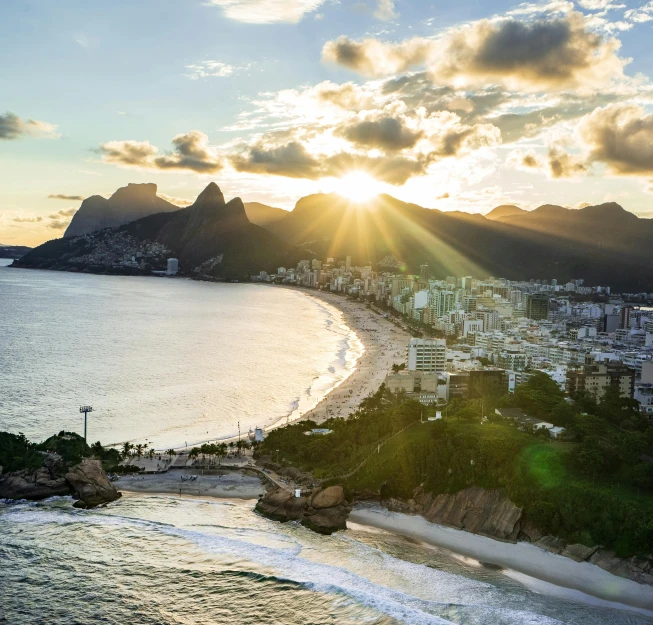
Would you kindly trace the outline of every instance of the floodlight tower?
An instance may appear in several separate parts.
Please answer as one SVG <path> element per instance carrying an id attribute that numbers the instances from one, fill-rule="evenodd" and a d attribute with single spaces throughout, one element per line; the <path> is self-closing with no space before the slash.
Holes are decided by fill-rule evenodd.
<path id="1" fill-rule="evenodd" d="M 81 412 L 79 413 L 84 413 L 84 438 L 86 442 L 87 436 L 87 415 L 88 413 L 93 411 L 93 410 L 92 406 L 86 405 L 85 406 L 81 406 L 79 410 Z"/>

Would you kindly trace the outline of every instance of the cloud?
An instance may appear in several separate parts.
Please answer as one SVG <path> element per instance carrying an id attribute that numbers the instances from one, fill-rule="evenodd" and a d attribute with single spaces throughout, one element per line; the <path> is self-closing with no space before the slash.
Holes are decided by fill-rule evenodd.
<path id="1" fill-rule="evenodd" d="M 83 201 L 84 197 L 77 195 L 54 194 L 47 195 L 48 199 L 52 199 L 72 201 Z"/>
<path id="2" fill-rule="evenodd" d="M 342 152 L 327 156 L 312 156 L 300 142 L 292 142 L 285 145 L 269 148 L 255 146 L 243 154 L 232 158 L 232 164 L 237 171 L 315 180 L 328 177 L 339 177 L 352 171 L 365 171 L 376 178 L 394 185 L 404 184 L 408 179 L 416 175 L 423 175 L 427 164 L 426 160 L 417 160 L 401 157 L 373 157 L 366 155 Z"/>
<path id="3" fill-rule="evenodd" d="M 432 41 L 420 38 L 414 38 L 400 43 L 388 44 L 371 38 L 360 41 L 354 41 L 345 36 L 341 36 L 337 40 L 328 42 L 324 45 L 322 53 L 323 60 L 337 64 L 368 77 L 379 77 L 404 72 L 411 68 L 425 63 L 433 45 Z"/>
<path id="4" fill-rule="evenodd" d="M 159 192 L 157 193 L 158 197 L 175 205 L 181 207 L 186 207 L 192 205 L 194 202 L 194 200 L 189 200 L 184 198 L 180 198 L 172 196 Z"/>
<path id="5" fill-rule="evenodd" d="M 398 43 L 385 43 L 375 39 L 356 41 L 343 37 L 326 43 L 323 49 L 323 58 L 367 76 L 374 77 L 395 74 L 419 66 L 426 66 L 432 81 L 460 88 L 496 84 L 519 90 L 560 90 L 576 88 L 595 89 L 623 76 L 624 61 L 617 54 L 621 44 L 614 38 L 605 39 L 588 29 L 583 14 L 572 11 L 562 18 L 549 17 L 526 21 L 516 19 L 482 20 L 449 30 L 436 40 L 417 38 Z"/>
<path id="6" fill-rule="evenodd" d="M 598 108 L 582 120 L 579 127 L 579 133 L 589 150 L 591 160 L 605 163 L 612 173 L 623 175 L 653 175 L 653 114 L 647 114 L 644 108 L 635 104 L 614 104 L 602 108 Z"/>
<path id="7" fill-rule="evenodd" d="M 11 220 L 14 222 L 21 223 L 37 223 L 43 221 L 43 217 L 41 216 L 35 216 L 33 217 L 15 217 Z"/>
<path id="8" fill-rule="evenodd" d="M 352 143 L 369 148 L 378 148 L 390 151 L 401 150 L 414 147 L 417 142 L 423 137 L 423 132 L 419 130 L 413 131 L 409 129 L 398 119 L 390 117 L 384 117 L 375 121 L 362 121 L 341 130 L 339 134 Z"/>
<path id="9" fill-rule="evenodd" d="M 587 161 L 582 157 L 570 154 L 561 147 L 553 145 L 549 148 L 548 157 L 548 164 L 551 177 L 555 179 L 562 178 L 568 178 L 586 174 L 589 168 Z"/>
<path id="10" fill-rule="evenodd" d="M 210 4 L 221 7 L 228 18 L 237 21 L 254 24 L 264 24 L 284 22 L 289 23 L 298 23 L 304 15 L 314 11 L 323 4 L 325 0 L 209 0 Z"/>
<path id="11" fill-rule="evenodd" d="M 184 75 L 193 80 L 198 80 L 203 78 L 218 77 L 227 77 L 237 73 L 251 68 L 252 64 L 248 64 L 244 66 L 235 66 L 220 61 L 208 60 L 200 63 L 188 65 L 185 68 L 190 71 Z"/>
<path id="12" fill-rule="evenodd" d="M 653 2 L 648 2 L 648 3 L 636 9 L 631 9 L 626 11 L 624 15 L 626 19 L 632 22 L 637 23 L 644 23 L 653 20 Z"/>
<path id="13" fill-rule="evenodd" d="M 171 153 L 160 155 L 157 147 L 146 141 L 142 142 L 134 141 L 113 141 L 101 144 L 100 151 L 104 162 L 121 166 L 165 170 L 187 170 L 202 174 L 214 173 L 220 171 L 223 167 L 222 159 L 215 148 L 208 145 L 208 136 L 198 130 L 193 130 L 187 133 L 175 136 L 172 141 L 173 149 Z"/>
<path id="14" fill-rule="evenodd" d="M 24 120 L 9 111 L 5 114 L 0 116 L 0 140 L 13 140 L 27 136 L 44 137 L 57 138 L 56 130 L 57 126 L 46 122 L 30 119 Z"/>
<path id="15" fill-rule="evenodd" d="M 378 0 L 377 7 L 373 15 L 378 19 L 382 21 L 390 21 L 397 18 L 399 15 L 395 8 L 395 0 Z"/>
<path id="16" fill-rule="evenodd" d="M 61 210 L 48 216 L 49 222 L 47 225 L 48 228 L 56 230 L 62 230 L 66 229 L 72 220 L 72 218 L 78 209 L 73 207 L 72 208 Z"/>
<path id="17" fill-rule="evenodd" d="M 545 157 L 532 152 L 523 152 L 516 150 L 510 154 L 507 160 L 508 165 L 520 170 L 539 170 L 544 172 L 552 179 L 571 178 L 589 173 L 590 163 L 584 156 L 572 154 L 566 151 L 562 143 L 553 143 L 548 149 L 548 153 Z"/>

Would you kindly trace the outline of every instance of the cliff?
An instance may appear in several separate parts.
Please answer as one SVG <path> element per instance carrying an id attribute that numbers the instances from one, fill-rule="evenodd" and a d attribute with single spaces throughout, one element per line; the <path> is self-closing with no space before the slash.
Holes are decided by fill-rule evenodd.
<path id="1" fill-rule="evenodd" d="M 142 218 L 153 214 L 177 211 L 181 208 L 157 196 L 157 185 L 152 183 L 140 184 L 130 184 L 125 187 L 120 188 L 108 199 L 98 195 L 91 196 L 83 201 L 65 232 L 64 237 L 73 237 L 87 234 L 107 228 L 113 228 Z"/>
<path id="2" fill-rule="evenodd" d="M 653 566 L 650 558 L 633 557 L 628 559 L 619 558 L 614 552 L 596 545 L 591 547 L 580 544 L 572 544 L 554 536 L 545 536 L 531 523 L 523 517 L 522 509 L 516 506 L 501 489 L 487 490 L 477 487 L 470 488 L 451 494 L 432 495 L 424 492 L 420 486 L 408 501 L 390 499 L 384 502 L 387 508 L 392 511 L 420 515 L 428 521 L 501 540 L 515 542 L 519 541 L 530 542 L 547 551 L 570 558 L 578 562 L 587 561 L 615 575 L 648 585 L 653 585 Z"/>

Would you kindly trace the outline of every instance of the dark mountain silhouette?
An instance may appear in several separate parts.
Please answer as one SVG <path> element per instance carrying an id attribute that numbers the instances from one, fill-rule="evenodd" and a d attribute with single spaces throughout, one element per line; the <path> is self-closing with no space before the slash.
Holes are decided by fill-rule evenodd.
<path id="1" fill-rule="evenodd" d="M 613 203 L 576 210 L 547 205 L 530 212 L 518 212 L 497 220 L 457 213 L 447 213 L 406 203 L 385 194 L 364 205 L 352 203 L 335 194 L 309 196 L 301 199 L 291 213 L 268 228 L 291 243 L 310 249 L 319 256 L 341 257 L 351 255 L 356 263 L 377 265 L 390 254 L 402 262 L 408 271 L 417 271 L 420 264 L 429 263 L 432 275 L 451 275 L 498 276 L 512 279 L 555 278 L 561 281 L 582 277 L 590 284 L 600 284 L 626 290 L 653 290 L 653 220 L 640 219 Z"/>
<path id="2" fill-rule="evenodd" d="M 199 274 L 224 279 L 244 279 L 263 270 L 273 270 L 279 266 L 296 264 L 306 254 L 268 231 L 251 223 L 248 219 L 240 197 L 227 202 L 216 183 L 210 183 L 191 206 L 171 212 L 151 215 L 116 228 L 105 229 L 91 234 L 54 240 L 39 246 L 15 264 L 24 267 L 103 271 L 135 272 L 155 268 L 164 268 L 167 257 L 178 258 L 182 271 L 188 274 Z M 144 266 L 131 269 L 129 260 L 133 257 L 140 260 Z"/>
<path id="3" fill-rule="evenodd" d="M 85 199 L 66 230 L 64 236 L 71 237 L 94 232 L 107 228 L 116 227 L 154 214 L 178 211 L 180 207 L 157 196 L 157 185 L 152 183 L 138 184 L 130 183 L 125 187 L 119 188 L 109 199 L 96 195 Z M 284 217 L 288 212 L 282 209 L 269 206 L 256 202 L 245 204 L 246 214 L 251 222 L 258 225 L 266 226 Z"/>
<path id="4" fill-rule="evenodd" d="M 20 246 L 4 244 L 0 244 L 0 258 L 20 258 L 32 249 L 32 248 L 25 246 Z"/>
<path id="5" fill-rule="evenodd" d="M 108 199 L 101 196 L 95 195 L 85 199 L 66 230 L 64 236 L 71 237 L 91 233 L 105 228 L 119 226 L 156 213 L 178 211 L 179 207 L 158 197 L 156 184 L 130 184 L 125 187 L 120 188 Z"/>
<path id="6" fill-rule="evenodd" d="M 484 216 L 491 220 L 502 220 L 528 212 L 515 205 L 502 205 L 495 208 Z"/>
<path id="7" fill-rule="evenodd" d="M 495 276 L 517 279 L 538 278 L 562 282 L 583 277 L 588 284 L 609 286 L 622 291 L 653 291 L 653 220 L 640 219 L 614 202 L 576 210 L 548 204 L 528 212 L 513 206 L 499 206 L 486 216 L 427 209 L 383 194 L 365 204 L 350 202 L 337 194 L 318 194 L 301 198 L 291 213 L 259 204 L 249 212 L 267 228 L 253 225 L 240 198 L 227 202 L 214 182 L 203 191 L 191 207 L 154 214 L 113 229 L 79 237 L 50 242 L 26 255 L 18 265 L 83 269 L 125 265 L 125 257 L 147 258 L 151 266 L 165 264 L 165 255 L 179 257 L 183 270 L 226 278 L 243 276 L 279 266 L 292 266 L 299 258 L 352 256 L 355 264 L 379 268 L 396 266 L 393 256 L 407 273 L 417 272 L 420 264 L 429 263 L 432 276 L 460 275 Z M 156 246 L 139 251 L 137 242 L 151 242 L 162 247 L 157 253 Z M 157 189 L 142 190 L 151 200 Z"/>
<path id="8" fill-rule="evenodd" d="M 244 203 L 246 213 L 249 220 L 253 223 L 260 226 L 266 227 L 288 215 L 288 211 L 280 208 L 273 207 L 257 202 Z"/>

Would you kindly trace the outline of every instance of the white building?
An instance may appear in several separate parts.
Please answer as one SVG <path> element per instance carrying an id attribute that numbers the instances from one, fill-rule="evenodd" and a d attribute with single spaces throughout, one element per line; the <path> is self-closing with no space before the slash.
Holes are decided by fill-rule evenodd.
<path id="1" fill-rule="evenodd" d="M 410 340 L 408 347 L 408 371 L 444 372 L 446 369 L 446 341 L 443 339 L 421 339 L 415 338 Z"/>
<path id="2" fill-rule="evenodd" d="M 166 274 L 169 275 L 175 275 L 178 273 L 179 265 L 178 259 L 174 258 L 169 258 L 167 261 L 167 269 Z"/>

